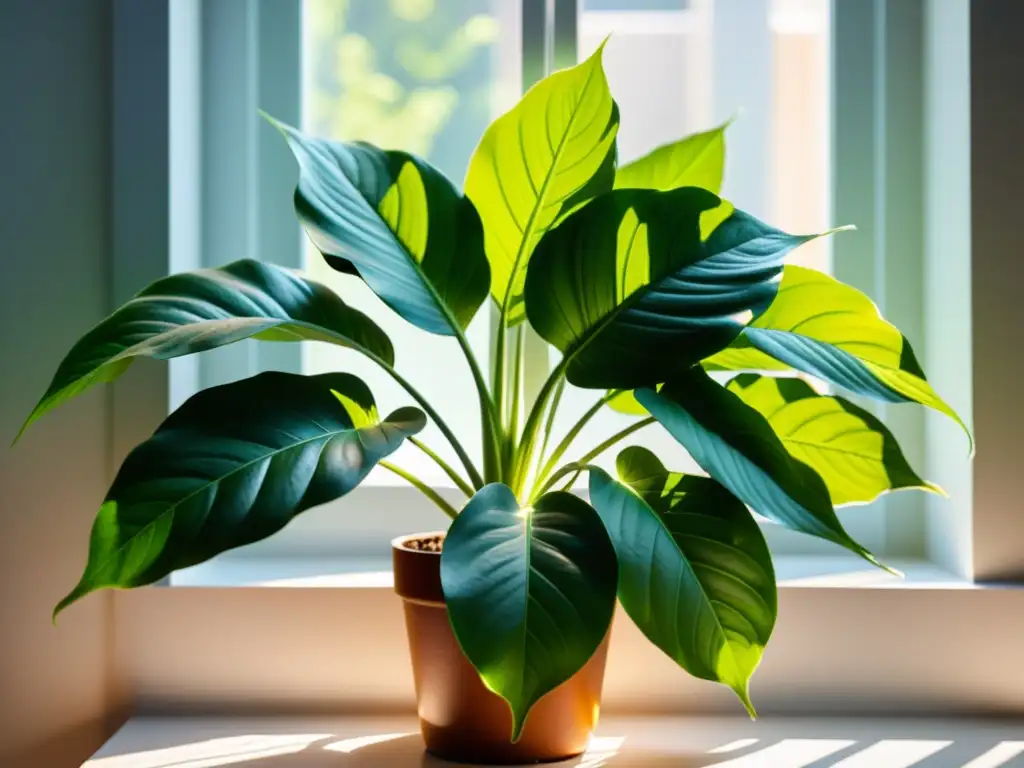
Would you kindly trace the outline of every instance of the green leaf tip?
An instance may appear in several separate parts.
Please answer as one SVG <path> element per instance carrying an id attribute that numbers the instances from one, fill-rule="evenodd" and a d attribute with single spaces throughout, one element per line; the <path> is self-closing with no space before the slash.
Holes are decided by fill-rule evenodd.
<path id="1" fill-rule="evenodd" d="M 821 234 L 821 236 L 825 236 L 848 231 L 857 231 L 857 226 L 853 224 L 848 224 L 835 227 L 826 231 Z"/>
<path id="2" fill-rule="evenodd" d="M 758 715 L 750 697 L 749 688 L 749 678 L 742 685 L 730 686 L 741 702 L 751 720 L 754 721 L 758 719 Z"/>

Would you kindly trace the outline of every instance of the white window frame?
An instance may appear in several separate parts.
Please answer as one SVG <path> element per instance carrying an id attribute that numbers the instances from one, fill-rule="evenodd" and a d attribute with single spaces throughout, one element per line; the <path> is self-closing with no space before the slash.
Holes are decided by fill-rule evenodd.
<path id="1" fill-rule="evenodd" d="M 1024 132 L 1024 102 L 1011 99 L 1024 56 L 1015 32 L 1024 21 L 1024 7 L 1016 0 L 926 0 L 926 46 L 932 80 L 926 88 L 925 110 L 951 119 L 929 123 L 926 171 L 927 185 L 925 240 L 927 348 L 956 340 L 929 368 L 936 385 L 965 417 L 972 413 L 978 450 L 966 488 L 974 503 L 969 518 L 957 507 L 929 533 L 929 554 L 965 579 L 879 583 L 850 572 L 826 579 L 781 580 L 779 625 L 755 683 L 761 713 L 785 712 L 1022 713 L 1020 650 L 1024 635 L 1024 519 L 1017 511 L 1024 421 L 1016 390 L 1024 362 L 1012 352 L 1024 315 L 1017 291 L 1024 269 L 1016 253 L 1017 192 L 1024 184 L 1019 136 Z M 111 602 L 112 693 L 120 704 L 144 711 L 229 709 L 365 711 L 411 707 L 412 693 L 400 603 L 386 584 L 355 581 L 343 589 L 143 589 L 115 593 Z M 197 68 L 168 67 L 169 58 L 196 51 L 202 13 L 198 0 L 114 0 L 112 298 L 117 301 L 195 253 L 197 211 L 202 203 L 196 128 L 185 123 L 201 100 Z M 617 616 L 604 691 L 606 711 L 735 711 L 729 692 L 688 677 L 648 643 L 625 616 Z M 196 378 L 186 361 L 175 361 L 169 377 L 162 366 L 140 364 L 113 388 L 112 466 L 165 416 L 178 378 Z M 944 450 L 928 452 L 929 469 L 942 471 L 962 465 L 962 439 L 944 421 L 927 419 L 926 437 Z M 836 0 L 840 10 L 864 4 L 864 0 Z M 964 54 L 970 32 L 970 71 Z"/>
<path id="2" fill-rule="evenodd" d="M 242 257 L 261 258 L 286 266 L 302 267 L 305 245 L 290 203 L 296 172 L 290 153 L 273 128 L 255 116 L 260 107 L 294 124 L 301 123 L 301 2 L 266 0 L 186 0 L 176 12 L 179 30 L 169 77 L 175 102 L 168 145 L 180 160 L 170 165 L 168 208 L 168 259 L 148 277 L 203 265 L 218 265 Z M 927 337 L 925 282 L 925 159 L 922 152 L 902 151 L 923 135 L 926 88 L 923 63 L 926 0 L 833 0 L 834 119 L 833 222 L 857 222 L 859 235 L 834 239 L 833 265 L 836 276 L 874 296 L 886 314 L 914 340 L 927 370 L 946 361 L 927 354 L 939 341 Z M 273 538 L 221 558 L 387 558 L 389 540 L 410 531 L 445 527 L 446 518 L 410 486 L 370 484 L 340 501 L 306 513 Z M 936 560 L 962 574 L 969 559 L 949 544 L 948 528 L 963 530 L 964 495 L 958 494 L 953 503 L 908 493 L 890 495 L 868 509 L 841 510 L 840 515 L 853 535 L 881 555 L 891 558 Z M 172 363 L 169 399 L 172 408 L 194 390 L 252 374 L 265 367 L 301 371 L 300 346 L 249 342 Z M 522 0 L 519 35 L 523 43 L 522 83 L 532 83 L 546 71 L 576 62 L 579 3 Z M 963 458 L 926 455 L 924 432 L 945 434 L 921 409 L 872 406 L 894 424 L 912 465 L 935 469 L 962 492 Z M 765 530 L 775 555 L 835 555 L 833 546 L 767 523 Z M 531 332 L 527 345 L 528 393 L 536 392 L 548 369 L 548 346 Z M 115 296 L 126 296 L 141 283 L 138 260 L 131 256 L 124 268 L 115 269 Z M 898 220 L 885 214 L 893 198 L 911 212 Z M 459 504 L 462 495 L 443 481 L 438 490 Z M 146 434 L 138 429 L 122 440 L 126 446 Z M 900 252 L 901 259 L 885 259 L 886 252 Z M 904 226 L 909 214 L 917 225 Z M 146 167 L 126 161 L 121 167 Z M 948 232 L 951 222 L 938 218 Z"/>
<path id="3" fill-rule="evenodd" d="M 201 221 L 200 249 L 205 265 L 218 265 L 247 255 L 298 268 L 303 264 L 304 241 L 292 211 L 290 196 L 296 174 L 293 160 L 274 130 L 255 116 L 260 107 L 293 124 L 300 124 L 302 52 L 301 3 L 266 0 L 224 0 L 195 7 L 201 76 L 197 85 L 202 116 L 200 177 L 206 214 Z M 922 171 L 922 163 L 888 167 L 886 149 L 921 135 L 922 110 L 888 109 L 893 83 L 922 99 L 922 68 L 906 62 L 922 49 L 924 0 L 903 3 L 833 0 L 835 92 L 855 91 L 863 101 L 836 100 L 833 185 L 842 191 L 834 196 L 833 222 L 856 222 L 862 231 L 855 237 L 836 238 L 833 257 L 836 276 L 876 297 L 889 317 L 914 340 L 923 335 L 922 254 L 923 227 L 886 230 L 886 201 L 895 195 L 906 201 Z M 390 539 L 411 531 L 444 528 L 447 518 L 411 487 L 370 483 L 344 499 L 309 512 L 266 541 L 221 556 L 220 561 L 237 558 L 387 558 Z M 867 509 L 840 510 L 840 515 L 851 534 L 881 556 L 916 559 L 926 558 L 926 498 L 910 493 L 891 495 Z M 576 63 L 580 3 L 522 0 L 518 33 L 523 45 L 522 84 L 533 83 L 547 71 Z M 302 358 L 299 345 L 261 345 L 250 341 L 204 355 L 200 362 L 178 365 L 193 372 L 188 380 L 179 375 L 176 394 L 250 375 L 267 366 L 299 372 Z M 828 544 L 766 522 L 765 531 L 775 555 L 830 556 L 838 553 Z M 912 465 L 924 466 L 924 415 L 917 409 L 889 409 Z M 531 332 L 527 342 L 527 393 L 535 394 L 549 368 L 548 346 Z M 914 265 L 882 258 L 891 247 L 916 256 Z M 437 481 L 440 491 L 458 505 L 463 497 L 444 479 Z M 715 13 L 731 11 L 723 5 L 733 1 L 742 21 L 742 0 L 718 0 Z M 735 157 L 764 155 L 762 148 L 740 146 Z M 187 583 L 211 569 L 202 567 L 179 579 Z"/>

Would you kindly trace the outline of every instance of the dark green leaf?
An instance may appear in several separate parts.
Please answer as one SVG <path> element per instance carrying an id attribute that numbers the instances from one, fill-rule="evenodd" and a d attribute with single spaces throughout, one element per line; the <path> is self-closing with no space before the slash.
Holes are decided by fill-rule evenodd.
<path id="1" fill-rule="evenodd" d="M 216 269 L 207 269 L 175 275 L 155 281 L 82 338 L 63 360 L 46 392 L 28 418 L 21 432 L 39 417 L 97 383 L 108 382 L 120 376 L 137 357 L 149 357 L 163 360 L 219 347 L 247 338 L 281 341 L 319 340 L 368 352 L 391 365 L 395 357 L 388 337 L 371 319 L 347 305 L 329 289 L 290 270 L 247 259 Z"/>
<path id="2" fill-rule="evenodd" d="M 731 346 L 705 361 L 707 370 L 785 370 L 792 367 L 864 396 L 891 403 L 916 402 L 946 414 L 961 426 L 970 439 L 969 430 L 956 413 L 930 386 L 908 340 L 882 317 L 874 303 L 863 293 L 815 270 L 790 265 L 786 266 L 777 300 Z"/>
<path id="3" fill-rule="evenodd" d="M 744 504 L 713 479 L 669 472 L 649 450 L 635 447 L 626 449 L 618 458 L 618 472 L 625 485 L 598 468 L 590 468 L 590 498 L 609 532 L 619 561 L 619 600 L 646 637 L 694 676 L 726 684 L 736 692 L 752 716 L 755 712 L 749 698 L 749 679 L 758 665 L 778 615 L 775 576 L 768 548 L 757 524 Z"/>
<path id="4" fill-rule="evenodd" d="M 571 677 L 589 660 L 606 635 L 614 608 L 617 576 L 614 550 L 598 515 L 587 503 L 566 492 L 547 493 L 529 508 L 521 508 L 511 489 L 497 482 L 478 491 L 451 525 L 442 550 L 441 578 L 451 623 L 463 651 L 480 674 L 486 686 L 507 701 L 513 714 L 513 741 L 519 737 L 528 712 L 543 695 Z"/>
<path id="5" fill-rule="evenodd" d="M 738 210 L 702 244 L 698 223 L 701 212 L 718 204 L 718 197 L 696 187 L 665 191 L 620 189 L 593 200 L 546 235 L 536 249 L 526 281 L 526 304 L 531 324 L 541 336 L 562 351 L 568 361 L 567 378 L 574 385 L 591 388 L 632 388 L 658 384 L 732 342 L 745 325 L 767 308 L 775 296 L 786 252 L 816 236 L 791 236 L 771 228 Z"/>
<path id="6" fill-rule="evenodd" d="M 325 374 L 311 377 L 282 373 L 267 373 L 200 392 L 171 414 L 151 437 L 128 455 L 113 483 L 93 527 L 87 567 L 78 585 L 59 604 L 54 614 L 89 593 L 105 587 L 135 587 L 155 582 L 175 570 L 200 563 L 226 550 L 262 540 L 281 529 L 300 512 L 338 498 L 356 487 L 379 460 L 396 450 L 407 436 L 417 433 L 425 424 L 424 414 L 414 408 L 400 408 L 379 424 L 371 393 L 359 379 L 347 374 Z"/>
<path id="7" fill-rule="evenodd" d="M 294 128 L 274 121 L 286 137 L 301 169 L 295 196 L 296 211 L 310 238 L 332 266 L 344 272 L 356 272 L 379 297 L 407 321 L 433 334 L 450 335 L 465 329 L 488 294 L 490 271 L 484 251 L 482 226 L 475 208 L 441 173 L 422 160 L 402 151 L 383 151 L 369 144 L 332 142 L 309 137 Z"/>
<path id="8" fill-rule="evenodd" d="M 790 454 L 816 471 L 827 485 L 833 505 L 869 502 L 890 490 L 917 489 L 943 493 L 940 488 L 922 479 L 911 467 L 891 431 L 874 415 L 841 397 L 820 395 L 804 380 L 793 378 L 774 378 L 742 373 L 728 384 L 728 388 L 765 417 Z"/>
<path id="9" fill-rule="evenodd" d="M 736 395 L 715 382 L 701 368 L 696 367 L 664 385 L 659 392 L 646 388 L 637 390 L 636 398 L 687 450 L 697 464 L 753 510 L 792 529 L 834 542 L 879 565 L 873 556 L 846 533 L 835 514 L 826 485 L 815 471 L 790 455 L 765 418 Z"/>

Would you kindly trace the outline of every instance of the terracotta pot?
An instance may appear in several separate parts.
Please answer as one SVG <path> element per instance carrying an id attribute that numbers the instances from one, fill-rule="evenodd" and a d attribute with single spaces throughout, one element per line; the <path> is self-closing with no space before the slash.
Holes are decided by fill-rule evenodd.
<path id="1" fill-rule="evenodd" d="M 443 534 L 432 533 L 396 538 L 392 543 L 395 589 L 403 599 L 421 729 L 428 752 L 452 761 L 491 764 L 513 764 L 566 759 L 582 753 L 597 722 L 608 641 L 608 636 L 585 666 L 576 675 L 538 701 L 528 716 L 521 738 L 514 744 L 510 742 L 512 719 L 507 703 L 486 688 L 460 648 L 449 623 L 440 580 L 440 553 L 410 549 L 406 542 L 433 538 Z"/>

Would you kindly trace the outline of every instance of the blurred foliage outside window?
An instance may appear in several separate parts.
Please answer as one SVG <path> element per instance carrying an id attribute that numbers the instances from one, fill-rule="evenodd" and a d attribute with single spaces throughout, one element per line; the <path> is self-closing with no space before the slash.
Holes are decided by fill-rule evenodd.
<path id="1" fill-rule="evenodd" d="M 342 140 L 364 140 L 385 148 L 406 150 L 429 160 L 460 186 L 472 150 L 492 118 L 495 47 L 500 32 L 490 0 L 305 0 L 306 59 L 306 128 L 315 134 Z"/>

